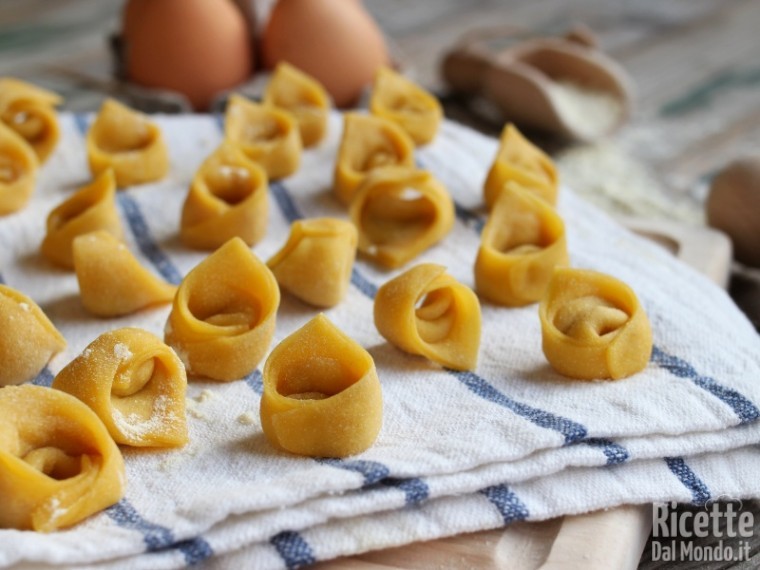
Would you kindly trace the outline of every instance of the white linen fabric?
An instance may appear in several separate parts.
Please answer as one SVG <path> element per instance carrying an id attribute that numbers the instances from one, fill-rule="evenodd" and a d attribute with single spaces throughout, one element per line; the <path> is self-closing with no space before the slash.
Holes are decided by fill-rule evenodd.
<path id="1" fill-rule="evenodd" d="M 49 534 L 0 529 L 0 566 L 170 569 L 203 561 L 211 567 L 290 568 L 343 555 L 503 525 L 518 520 L 538 520 L 624 504 L 674 500 L 701 503 L 724 496 L 742 498 L 759 496 L 760 340 L 725 292 L 654 244 L 640 239 L 563 187 L 558 208 L 566 223 L 572 265 L 603 271 L 623 280 L 636 291 L 652 323 L 655 348 L 648 368 L 633 377 L 615 382 L 573 382 L 553 372 L 544 359 L 536 305 L 511 310 L 483 303 L 483 338 L 476 372 L 450 372 L 387 344 L 372 324 L 373 295 L 378 287 L 401 271 L 383 271 L 359 259 L 347 299 L 324 314 L 372 354 L 384 391 L 384 424 L 376 444 L 360 455 L 342 460 L 315 460 L 274 451 L 263 436 L 258 418 L 261 378 L 259 371 L 240 381 L 219 384 L 191 379 L 188 389 L 190 443 L 182 450 L 136 451 L 122 447 L 128 471 L 126 499 L 71 529 Z M 39 254 L 47 212 L 89 179 L 83 136 L 92 117 L 61 114 L 63 136 L 60 146 L 42 170 L 32 202 L 21 212 L 0 219 L 0 278 L 37 301 L 70 344 L 34 382 L 49 385 L 53 375 L 105 330 L 137 325 L 161 336 L 170 307 L 166 306 L 107 321 L 89 316 L 80 303 L 75 275 L 50 266 Z M 166 180 L 121 191 L 117 197 L 128 245 L 146 267 L 176 283 L 207 254 L 185 249 L 177 238 L 181 206 L 194 172 L 222 139 L 219 116 L 156 117 L 169 144 L 172 168 Z M 484 218 L 480 191 L 498 142 L 447 121 L 435 142 L 417 151 L 418 165 L 431 171 L 449 190 L 457 206 L 457 224 L 444 241 L 414 260 L 441 263 L 464 284 L 473 285 L 472 269 Z M 342 119 L 336 112 L 331 118 L 329 139 L 304 153 L 300 170 L 288 180 L 270 183 L 270 220 L 266 238 L 252 249 L 263 261 L 286 241 L 290 222 L 300 217 L 347 215 L 330 190 Z M 278 313 L 275 344 L 311 319 L 318 311 L 285 294 Z"/>

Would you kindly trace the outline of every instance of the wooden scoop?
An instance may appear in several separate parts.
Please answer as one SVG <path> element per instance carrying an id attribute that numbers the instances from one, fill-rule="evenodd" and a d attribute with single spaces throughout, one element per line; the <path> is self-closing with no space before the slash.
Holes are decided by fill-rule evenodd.
<path id="1" fill-rule="evenodd" d="M 495 104 L 507 118 L 521 126 L 537 128 L 575 140 L 592 141 L 610 134 L 623 124 L 630 113 L 631 101 L 630 80 L 621 67 L 597 49 L 595 39 L 589 30 L 575 29 L 563 38 L 525 38 L 522 34 L 509 46 L 495 52 L 488 44 L 493 38 L 486 35 L 469 36 L 444 58 L 442 69 L 443 77 L 455 91 L 479 95 Z"/>

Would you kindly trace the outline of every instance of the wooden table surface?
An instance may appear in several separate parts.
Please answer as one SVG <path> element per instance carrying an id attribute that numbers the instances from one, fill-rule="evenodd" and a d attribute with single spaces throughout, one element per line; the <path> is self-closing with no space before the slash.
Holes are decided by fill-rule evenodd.
<path id="1" fill-rule="evenodd" d="M 760 152 L 760 0 L 468 0 L 365 0 L 391 41 L 398 59 L 409 73 L 445 99 L 447 116 L 494 135 L 502 126 L 474 114 L 460 98 L 448 97 L 438 69 L 440 57 L 462 33 L 474 28 L 507 25 L 542 34 L 559 34 L 572 23 L 583 22 L 597 33 L 603 49 L 626 68 L 636 87 L 636 109 L 629 125 L 607 143 L 645 169 L 661 187 L 663 200 L 647 213 L 654 217 L 676 217 L 700 224 L 701 210 L 711 176 L 728 161 L 743 154 Z M 65 108 L 76 111 L 95 110 L 105 95 L 97 83 L 109 79 L 111 64 L 105 37 L 116 29 L 122 0 L 1 0 L 0 5 L 0 75 L 15 76 L 54 89 L 66 98 Z M 755 324 L 760 327 L 760 280 L 755 273 L 737 267 L 729 290 Z M 756 532 L 750 559 L 735 568 L 760 567 L 760 532 Z M 647 546 L 639 568 L 666 567 L 666 563 L 651 562 Z M 760 526 L 760 502 L 745 503 Z M 724 568 L 726 563 L 692 563 L 695 568 Z M 82 75 L 94 78 L 96 82 L 81 81 Z M 634 214 L 640 204 L 631 204 Z M 703 544 L 718 541 L 704 538 Z"/>

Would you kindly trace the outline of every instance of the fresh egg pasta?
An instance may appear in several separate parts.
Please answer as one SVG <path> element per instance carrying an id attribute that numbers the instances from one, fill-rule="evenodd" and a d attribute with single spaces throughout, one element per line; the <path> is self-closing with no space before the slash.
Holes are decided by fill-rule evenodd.
<path id="1" fill-rule="evenodd" d="M 0 78 L 0 121 L 13 130 L 31 147 L 40 163 L 44 163 L 56 147 L 60 137 L 60 129 L 55 109 L 56 106 L 62 103 L 62 98 L 56 93 L 13 78 Z"/>
<path id="2" fill-rule="evenodd" d="M 28 202 L 34 191 L 39 163 L 35 153 L 17 133 L 0 122 L 0 216 L 10 214 L 21 210 Z"/>

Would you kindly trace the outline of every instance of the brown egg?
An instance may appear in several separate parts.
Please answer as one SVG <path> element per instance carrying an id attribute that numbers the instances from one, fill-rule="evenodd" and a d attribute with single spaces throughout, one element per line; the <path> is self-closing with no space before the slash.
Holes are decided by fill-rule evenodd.
<path id="1" fill-rule="evenodd" d="M 710 225 L 727 233 L 733 242 L 735 259 L 749 266 L 760 267 L 760 154 L 734 161 L 724 168 L 713 180 L 706 205 L 707 219 Z"/>
<path id="2" fill-rule="evenodd" d="M 244 17 L 231 0 L 128 0 L 123 16 L 123 37 L 125 44 L 125 66 L 128 78 L 135 83 L 148 87 L 169 89 L 184 94 L 196 110 L 205 110 L 216 94 L 244 82 L 251 74 L 253 63 L 250 34 Z"/>
<path id="3" fill-rule="evenodd" d="M 286 61 L 317 79 L 329 92 L 337 106 L 345 107 L 355 103 L 365 85 L 370 84 L 378 67 L 388 64 L 388 53 L 382 34 L 359 0 L 281 0 L 275 5 L 262 37 L 262 48 L 264 63 L 267 68 L 274 68 L 279 61 Z"/>

